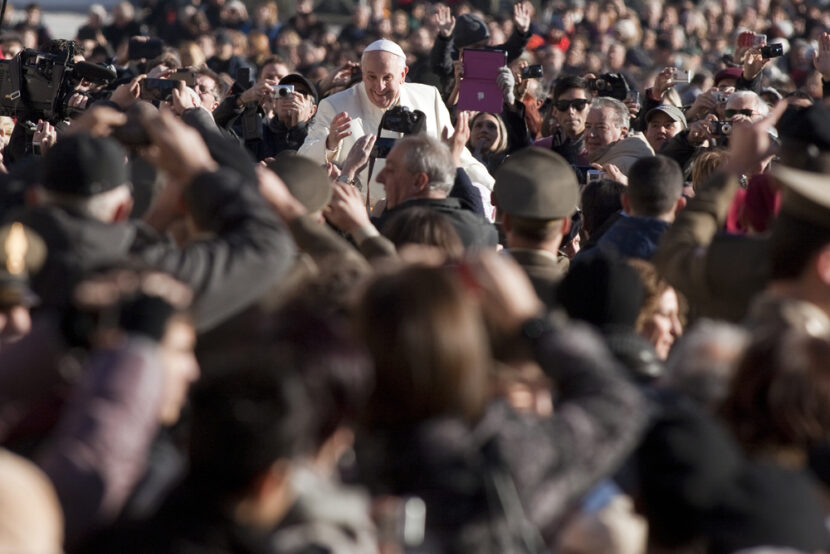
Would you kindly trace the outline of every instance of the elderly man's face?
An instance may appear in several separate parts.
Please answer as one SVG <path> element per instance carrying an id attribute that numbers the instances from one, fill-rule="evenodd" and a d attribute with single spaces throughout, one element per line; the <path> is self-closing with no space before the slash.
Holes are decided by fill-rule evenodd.
<path id="1" fill-rule="evenodd" d="M 417 183 L 418 175 L 409 171 L 405 162 L 406 147 L 399 144 L 391 149 L 386 159 L 385 165 L 377 177 L 377 181 L 383 185 L 386 193 L 386 208 L 392 208 L 413 197 L 418 188 Z"/>
<path id="2" fill-rule="evenodd" d="M 408 71 L 404 59 L 390 52 L 380 51 L 374 51 L 364 54 L 361 66 L 366 92 L 371 102 L 379 108 L 386 109 L 394 105 L 398 98 L 400 90 Z"/>
<path id="3" fill-rule="evenodd" d="M 585 126 L 585 146 L 588 153 L 592 153 L 602 147 L 613 143 L 623 138 L 627 132 L 627 128 L 622 127 L 617 124 L 613 108 L 594 108 L 590 109 Z"/>
<path id="4" fill-rule="evenodd" d="M 758 103 L 756 98 L 750 97 L 737 96 L 731 95 L 727 103 L 725 110 L 725 115 L 727 119 L 733 122 L 740 121 L 756 121 L 764 117 L 758 110 Z"/>
<path id="5" fill-rule="evenodd" d="M 649 119 L 645 135 L 647 140 L 654 150 L 656 152 L 671 138 L 681 131 L 682 127 L 681 123 L 671 118 L 668 114 L 658 112 Z"/>

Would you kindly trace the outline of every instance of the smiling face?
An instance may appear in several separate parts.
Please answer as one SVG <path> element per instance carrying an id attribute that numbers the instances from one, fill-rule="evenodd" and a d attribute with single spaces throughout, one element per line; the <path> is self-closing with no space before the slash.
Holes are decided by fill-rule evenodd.
<path id="1" fill-rule="evenodd" d="M 400 90 L 408 71 L 404 59 L 390 52 L 382 51 L 372 51 L 364 54 L 362 59 L 361 66 L 365 88 L 369 99 L 376 106 L 383 109 L 387 109 L 395 104 L 399 96 Z"/>
<path id="2" fill-rule="evenodd" d="M 604 108 L 591 108 L 587 117 L 585 127 L 585 146 L 588 153 L 590 154 L 602 147 L 616 142 L 625 136 L 627 129 L 618 125 L 613 108 L 606 107 Z"/>
<path id="3" fill-rule="evenodd" d="M 498 121 L 496 116 L 488 113 L 482 113 L 476 116 L 471 129 L 470 144 L 472 148 L 485 152 L 493 150 L 498 143 L 500 137 Z"/>
<path id="4" fill-rule="evenodd" d="M 681 335 L 683 330 L 679 314 L 679 304 L 677 295 L 674 289 L 669 286 L 661 295 L 655 311 L 643 323 L 641 334 L 653 344 L 659 358 L 663 360 L 667 359 L 672 346 L 676 339 Z"/>

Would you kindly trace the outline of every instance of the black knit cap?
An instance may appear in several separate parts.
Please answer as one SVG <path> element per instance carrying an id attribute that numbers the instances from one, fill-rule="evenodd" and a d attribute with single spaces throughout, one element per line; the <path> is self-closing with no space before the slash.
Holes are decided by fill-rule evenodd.
<path id="1" fill-rule="evenodd" d="M 79 134 L 60 139 L 50 148 L 45 157 L 45 167 L 43 185 L 46 189 L 60 193 L 82 196 L 93 196 L 113 189 L 129 181 L 129 173 L 126 163 L 126 153 L 116 141 L 108 138 L 94 137 L 88 134 Z"/>

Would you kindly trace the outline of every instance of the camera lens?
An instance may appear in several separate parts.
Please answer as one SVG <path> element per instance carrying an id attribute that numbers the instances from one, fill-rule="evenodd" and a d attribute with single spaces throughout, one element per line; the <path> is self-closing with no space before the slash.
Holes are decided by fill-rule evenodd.
<path id="1" fill-rule="evenodd" d="M 725 122 L 722 126 L 721 131 L 723 135 L 727 135 L 731 133 L 732 125 L 728 123 Z"/>

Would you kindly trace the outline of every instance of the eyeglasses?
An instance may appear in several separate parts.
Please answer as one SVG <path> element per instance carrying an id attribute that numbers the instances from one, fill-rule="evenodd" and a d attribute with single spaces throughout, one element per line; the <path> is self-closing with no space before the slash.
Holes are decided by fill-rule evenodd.
<path id="1" fill-rule="evenodd" d="M 575 99 L 573 100 L 560 100 L 555 102 L 554 107 L 559 111 L 568 111 L 572 105 L 576 111 L 583 111 L 590 101 L 586 99 Z"/>
<path id="2" fill-rule="evenodd" d="M 750 109 L 744 109 L 738 110 L 730 109 L 726 109 L 725 114 L 726 118 L 731 118 L 739 114 L 744 116 L 751 117 L 755 114 L 754 110 Z"/>

